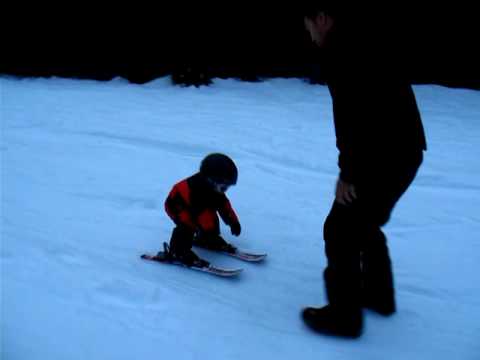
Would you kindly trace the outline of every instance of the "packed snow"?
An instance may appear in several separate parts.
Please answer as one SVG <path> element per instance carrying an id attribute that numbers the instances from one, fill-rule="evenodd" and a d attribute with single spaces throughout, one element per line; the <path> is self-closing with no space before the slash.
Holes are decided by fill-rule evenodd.
<path id="1" fill-rule="evenodd" d="M 325 266 L 322 233 L 323 222 L 331 206 L 338 169 L 330 97 L 326 86 L 310 84 L 300 79 L 267 79 L 259 84 L 216 78 L 210 87 L 176 87 L 167 76 L 139 86 L 118 78 L 107 82 L 53 78 L 16 78 L 3 76 L 1 81 L 1 333 L 0 356 L 1 360 L 259 359 L 354 359 L 359 360 L 450 359 L 480 360 L 480 111 L 480 92 L 432 85 L 414 85 L 426 132 L 429 149 L 415 182 L 400 201 L 386 227 L 394 268 L 399 312 L 387 319 L 365 310 L 365 332 L 359 340 L 346 340 L 318 335 L 306 328 L 300 317 L 301 308 L 326 304 L 322 273 Z M 244 268 L 239 278 L 224 279 L 178 267 L 143 261 L 138 256 L 144 252 L 157 252 L 170 236 L 173 224 L 164 211 L 164 200 L 174 183 L 195 173 L 204 155 L 221 151 L 234 159 L 239 169 L 239 183 L 227 193 L 242 223 L 242 236 L 235 238 L 222 226 L 225 239 L 244 249 L 269 253 L 265 263 L 252 264 L 197 248 L 197 253 L 218 266 Z"/>

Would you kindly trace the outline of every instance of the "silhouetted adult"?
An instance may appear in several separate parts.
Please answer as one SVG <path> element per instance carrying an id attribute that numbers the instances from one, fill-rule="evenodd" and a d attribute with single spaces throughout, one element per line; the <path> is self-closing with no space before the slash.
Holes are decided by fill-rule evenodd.
<path id="1" fill-rule="evenodd" d="M 363 325 L 362 309 L 366 307 L 386 316 L 393 314 L 396 310 L 392 269 L 386 238 L 381 229 L 387 222 L 396 203 L 412 182 L 423 159 L 423 152 L 426 148 L 424 131 L 413 90 L 406 77 L 396 67 L 397 63 L 383 41 L 382 28 L 376 28 L 368 22 L 366 12 L 348 12 L 335 6 L 338 1 L 312 1 L 303 8 L 304 24 L 313 42 L 320 50 L 320 68 L 331 94 L 340 170 L 334 202 L 324 224 L 324 235 L 327 264 L 324 274 L 328 305 L 320 308 L 309 307 L 304 309 L 302 315 L 305 322 L 313 329 L 321 333 L 351 337 L 361 336 Z"/>

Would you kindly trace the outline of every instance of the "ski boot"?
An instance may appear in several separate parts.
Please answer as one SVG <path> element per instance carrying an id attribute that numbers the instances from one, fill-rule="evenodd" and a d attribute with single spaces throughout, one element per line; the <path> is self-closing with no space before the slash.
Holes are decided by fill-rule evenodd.
<path id="1" fill-rule="evenodd" d="M 236 253 L 237 248 L 226 241 L 219 235 L 213 235 L 211 236 L 203 234 L 197 234 L 194 238 L 193 245 L 207 249 L 217 251 L 221 251 L 229 253 Z"/>
<path id="2" fill-rule="evenodd" d="M 164 251 L 163 253 L 166 259 L 170 261 L 176 261 L 181 263 L 188 267 L 196 267 L 201 268 L 210 266 L 209 262 L 201 258 L 190 249 L 189 249 L 184 252 L 180 253 L 178 252 L 176 253 L 172 251 L 167 243 L 164 243 Z"/>

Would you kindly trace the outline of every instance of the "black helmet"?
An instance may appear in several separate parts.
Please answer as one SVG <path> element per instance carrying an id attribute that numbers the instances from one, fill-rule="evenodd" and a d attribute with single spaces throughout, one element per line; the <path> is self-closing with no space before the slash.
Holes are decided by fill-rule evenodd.
<path id="1" fill-rule="evenodd" d="M 208 155 L 202 160 L 200 168 L 200 173 L 204 176 L 208 178 L 216 183 L 231 185 L 235 185 L 237 181 L 238 175 L 238 171 L 236 166 L 232 159 L 225 155 L 220 153 L 214 153 Z"/>

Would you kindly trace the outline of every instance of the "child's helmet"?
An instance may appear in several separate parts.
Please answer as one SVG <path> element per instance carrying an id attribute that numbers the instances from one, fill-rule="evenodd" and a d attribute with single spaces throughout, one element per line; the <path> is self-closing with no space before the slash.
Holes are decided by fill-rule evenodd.
<path id="1" fill-rule="evenodd" d="M 208 178 L 216 183 L 231 185 L 235 185 L 237 181 L 238 176 L 238 172 L 237 168 L 235 164 L 231 158 L 223 154 L 219 153 L 213 153 L 208 155 L 202 160 L 200 168 L 200 173 L 204 176 Z"/>

